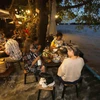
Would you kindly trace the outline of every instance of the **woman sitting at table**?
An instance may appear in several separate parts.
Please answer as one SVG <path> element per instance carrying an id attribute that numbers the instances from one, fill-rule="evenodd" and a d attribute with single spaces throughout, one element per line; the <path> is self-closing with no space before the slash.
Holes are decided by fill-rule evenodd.
<path id="1" fill-rule="evenodd" d="M 65 58 L 59 68 L 58 71 L 57 75 L 59 76 L 60 81 L 64 83 L 69 82 L 74 82 L 78 80 L 80 78 L 82 69 L 84 65 L 84 61 L 83 58 L 79 57 L 79 49 L 77 47 L 71 46 L 67 48 L 68 50 L 68 54 L 69 58 Z"/>
<path id="2" fill-rule="evenodd" d="M 41 45 L 39 43 L 39 39 L 36 37 L 34 37 L 33 40 L 33 42 L 30 46 L 30 51 L 34 52 L 35 51 L 38 55 L 40 53 Z"/>
<path id="3" fill-rule="evenodd" d="M 61 32 L 58 32 L 56 36 L 51 43 L 50 48 L 52 49 L 57 48 L 62 46 L 64 42 L 62 39 L 63 35 Z"/>
<path id="4" fill-rule="evenodd" d="M 27 72 L 32 72 L 37 75 L 38 74 L 41 72 L 45 72 L 45 66 L 41 65 L 43 64 L 38 65 L 38 63 L 40 60 L 40 56 L 37 56 L 36 52 L 35 51 L 33 52 L 30 51 L 30 46 L 31 42 L 30 39 L 27 39 L 25 42 L 23 52 L 23 59 L 25 66 L 24 67 Z"/>

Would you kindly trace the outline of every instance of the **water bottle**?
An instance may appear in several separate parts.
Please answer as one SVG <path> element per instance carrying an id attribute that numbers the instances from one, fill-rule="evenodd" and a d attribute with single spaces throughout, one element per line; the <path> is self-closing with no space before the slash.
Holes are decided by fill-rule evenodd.
<path id="1" fill-rule="evenodd" d="M 38 66 L 41 66 L 42 64 L 41 60 L 39 59 L 37 62 Z"/>

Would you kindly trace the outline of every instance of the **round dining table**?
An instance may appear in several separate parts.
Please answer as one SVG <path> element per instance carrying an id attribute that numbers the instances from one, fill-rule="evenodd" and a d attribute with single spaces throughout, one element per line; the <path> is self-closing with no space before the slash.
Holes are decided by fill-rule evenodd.
<path id="1" fill-rule="evenodd" d="M 61 64 L 61 62 L 55 63 L 53 61 L 49 62 L 43 61 L 44 67 L 45 65 L 47 69 L 50 68 L 59 67 Z"/>

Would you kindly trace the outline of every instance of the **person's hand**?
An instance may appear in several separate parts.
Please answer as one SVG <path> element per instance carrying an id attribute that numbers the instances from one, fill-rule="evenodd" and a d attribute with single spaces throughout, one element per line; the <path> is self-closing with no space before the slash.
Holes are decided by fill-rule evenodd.
<path id="1" fill-rule="evenodd" d="M 41 56 L 36 57 L 36 61 L 37 61 L 41 58 L 40 57 Z"/>
<path id="2" fill-rule="evenodd" d="M 36 62 L 40 59 L 39 55 L 38 58 L 37 56 L 33 62 L 32 61 L 32 66 L 34 66 Z"/>

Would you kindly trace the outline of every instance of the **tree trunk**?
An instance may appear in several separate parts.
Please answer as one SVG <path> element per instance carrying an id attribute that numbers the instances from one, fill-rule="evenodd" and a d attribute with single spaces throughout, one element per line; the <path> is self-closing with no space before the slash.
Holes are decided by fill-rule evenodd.
<path id="1" fill-rule="evenodd" d="M 40 41 L 41 47 L 42 45 L 41 52 L 45 47 L 45 43 L 46 35 L 48 20 L 48 15 L 46 6 L 47 0 L 36 0 L 36 5 L 39 10 L 39 19 L 38 32 L 38 36 Z"/>
<path id="2" fill-rule="evenodd" d="M 55 35 L 57 33 L 56 24 L 55 18 L 56 12 L 56 0 L 53 0 L 52 3 L 51 18 L 50 20 L 49 31 L 50 36 L 51 34 Z"/>
<path id="3" fill-rule="evenodd" d="M 46 35 L 49 36 L 50 26 L 50 22 L 51 24 L 50 20 L 51 22 L 51 16 L 52 4 L 52 0 L 49 0 L 49 9 L 48 22 Z"/>

